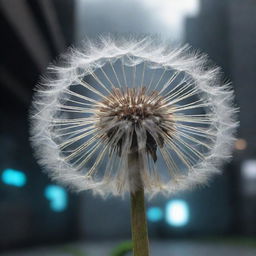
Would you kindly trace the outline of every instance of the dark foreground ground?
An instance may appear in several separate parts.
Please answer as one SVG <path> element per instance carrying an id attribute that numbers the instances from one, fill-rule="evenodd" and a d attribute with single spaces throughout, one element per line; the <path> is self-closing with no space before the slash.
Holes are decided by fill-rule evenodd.
<path id="1" fill-rule="evenodd" d="M 229 241 L 166 241 L 162 242 L 152 241 L 151 244 L 151 256 L 230 256 L 256 256 L 256 248 L 255 244 L 256 242 L 252 240 L 243 242 L 231 240 Z M 32 249 L 22 250 L 10 252 L 1 253 L 0 256 L 110 256 L 114 256 L 113 249 L 119 244 L 116 242 L 110 242 L 90 243 L 86 242 L 84 243 L 76 243 L 56 246 L 50 247 L 43 247 Z M 125 256 L 131 255 L 128 252 Z"/>

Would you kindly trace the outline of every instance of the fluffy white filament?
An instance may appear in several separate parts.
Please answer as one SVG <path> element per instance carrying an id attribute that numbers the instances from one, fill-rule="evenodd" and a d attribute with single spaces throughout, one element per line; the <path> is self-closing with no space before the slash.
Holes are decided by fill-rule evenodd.
<path id="1" fill-rule="evenodd" d="M 233 92 L 228 84 L 222 84 L 218 67 L 208 67 L 206 55 L 191 53 L 189 48 L 171 49 L 161 44 L 153 44 L 150 39 L 118 41 L 107 38 L 97 43 L 87 42 L 81 52 L 73 49 L 64 57 L 62 65 L 49 67 L 49 76 L 42 81 L 35 94 L 31 115 L 31 140 L 40 163 L 53 179 L 78 191 L 90 189 L 105 196 L 109 194 L 119 195 L 136 190 L 135 174 L 128 168 L 128 158 L 132 151 L 137 151 L 140 164 L 140 175 L 146 193 L 152 195 L 159 193 L 170 194 L 205 183 L 214 173 L 218 173 L 220 165 L 230 156 L 234 139 L 234 133 L 237 123 L 234 118 L 236 110 L 232 105 Z"/>

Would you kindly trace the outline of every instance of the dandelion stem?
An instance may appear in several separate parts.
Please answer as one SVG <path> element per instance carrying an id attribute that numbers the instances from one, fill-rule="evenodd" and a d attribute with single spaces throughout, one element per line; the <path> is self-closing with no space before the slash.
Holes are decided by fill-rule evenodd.
<path id="1" fill-rule="evenodd" d="M 133 177 L 133 179 L 136 178 L 136 185 L 137 189 L 135 192 L 131 192 L 131 225 L 133 245 L 133 256 L 149 256 L 149 249 L 148 234 L 146 216 L 145 208 L 144 191 L 141 179 L 139 170 L 140 167 L 138 157 L 138 153 L 133 153 L 129 155 L 128 161 L 129 169 L 133 176 L 136 175 L 137 177 Z"/>

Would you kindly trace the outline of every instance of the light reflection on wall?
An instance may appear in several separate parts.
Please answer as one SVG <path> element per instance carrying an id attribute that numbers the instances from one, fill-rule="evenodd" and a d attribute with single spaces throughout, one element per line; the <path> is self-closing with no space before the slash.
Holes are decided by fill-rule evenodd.
<path id="1" fill-rule="evenodd" d="M 200 8 L 200 0 L 136 0 L 127 0 L 119 1 L 111 0 L 107 1 L 103 0 L 96 0 L 92 1 L 84 0 L 76 0 L 76 22 L 78 35 L 76 37 L 78 41 L 82 40 L 86 36 L 90 37 L 104 33 L 135 34 L 146 34 L 161 35 L 162 38 L 176 42 L 180 42 L 183 40 L 184 28 L 186 18 L 197 16 Z"/>
<path id="2" fill-rule="evenodd" d="M 184 24 L 186 18 L 188 17 L 192 17 L 198 15 L 199 11 L 199 0 L 148 0 L 144 0 L 144 4 L 150 8 L 163 24 L 165 26 L 173 32 L 176 32 L 172 35 L 177 35 L 177 36 L 181 37 L 183 36 Z"/>
<path id="3" fill-rule="evenodd" d="M 163 212 L 161 208 L 159 207 L 150 207 L 149 209 L 148 207 L 147 214 L 147 219 L 151 222 L 159 222 L 163 217 Z"/>
<path id="4" fill-rule="evenodd" d="M 50 185 L 46 187 L 44 195 L 50 202 L 50 207 L 52 211 L 59 212 L 64 211 L 67 207 L 68 200 L 67 195 L 67 193 L 65 189 L 59 186 L 55 185 Z"/>
<path id="5" fill-rule="evenodd" d="M 184 200 L 180 200 L 176 199 L 168 202 L 166 206 L 166 220 L 169 225 L 176 227 L 181 227 L 186 225 L 187 223 L 188 225 L 189 217 L 189 210 L 188 205 Z"/>
<path id="6" fill-rule="evenodd" d="M 2 175 L 2 179 L 3 183 L 7 184 L 8 185 L 19 187 L 23 187 L 26 183 L 27 182 L 27 178 L 24 172 L 17 170 L 9 168 L 8 168 L 4 170 L 3 169 Z"/>

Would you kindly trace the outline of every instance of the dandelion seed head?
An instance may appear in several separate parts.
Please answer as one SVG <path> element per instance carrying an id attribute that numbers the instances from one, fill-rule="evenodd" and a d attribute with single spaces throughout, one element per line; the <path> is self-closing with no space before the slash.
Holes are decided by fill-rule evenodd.
<path id="1" fill-rule="evenodd" d="M 82 50 L 73 49 L 65 57 L 65 65 L 53 66 L 49 68 L 50 74 L 38 87 L 34 97 L 31 115 L 31 140 L 39 162 L 53 179 L 78 191 L 89 189 L 104 196 L 109 194 L 120 195 L 136 190 L 136 175 L 140 175 L 145 192 L 151 196 L 161 193 L 168 195 L 206 183 L 211 176 L 219 172 L 222 163 L 230 158 L 234 140 L 234 135 L 237 125 L 235 114 L 237 110 L 233 106 L 233 92 L 229 84 L 222 84 L 219 68 L 209 66 L 205 55 L 192 53 L 188 46 L 172 50 L 163 44 L 155 44 L 151 39 L 119 41 L 103 37 L 99 43 L 88 42 Z M 129 167 L 129 157 L 135 152 L 138 158 L 139 166 L 138 170 Z"/>

